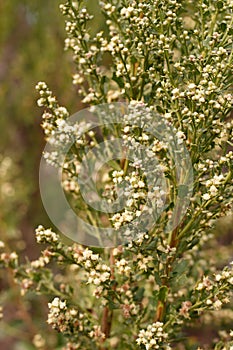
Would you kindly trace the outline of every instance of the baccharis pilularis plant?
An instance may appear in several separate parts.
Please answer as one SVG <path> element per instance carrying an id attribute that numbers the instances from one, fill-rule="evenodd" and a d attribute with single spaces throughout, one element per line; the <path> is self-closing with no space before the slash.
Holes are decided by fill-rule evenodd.
<path id="1" fill-rule="evenodd" d="M 213 339 L 205 339 L 208 349 L 233 349 L 231 300 L 233 287 L 233 275 L 232 250 L 218 246 L 216 220 L 231 215 L 232 201 L 233 120 L 230 116 L 232 105 L 232 42 L 233 0 L 166 0 L 119 0 L 99 1 L 99 6 L 106 20 L 104 30 L 93 34 L 93 17 L 85 6 L 85 1 L 71 0 L 59 6 L 66 19 L 66 33 L 65 48 L 72 51 L 76 69 L 73 79 L 84 104 L 92 106 L 117 102 L 126 102 L 130 111 L 122 120 L 122 125 L 110 129 L 106 127 L 85 132 L 88 127 L 88 120 L 72 126 L 67 122 L 69 114 L 65 107 L 61 107 L 45 83 L 40 81 L 36 87 L 40 95 L 38 105 L 45 108 L 42 125 L 47 140 L 52 144 L 69 142 L 72 134 L 76 140 L 67 157 L 64 167 L 63 187 L 81 215 L 96 227 L 108 220 L 112 228 L 117 232 L 140 217 L 146 208 L 148 200 L 158 209 L 164 205 L 164 197 L 167 204 L 150 230 L 140 228 L 140 234 L 131 241 L 113 248 L 89 247 L 76 243 L 68 246 L 54 230 L 39 226 L 36 230 L 36 241 L 48 245 L 37 260 L 22 265 L 18 264 L 15 254 L 0 253 L 1 263 L 13 269 L 23 295 L 30 291 L 48 295 L 51 299 L 48 305 L 48 323 L 56 330 L 64 335 L 64 349 L 100 350 L 109 349 L 200 349 L 206 347 L 190 336 L 191 330 L 198 324 L 202 324 L 202 330 L 215 324 Z M 115 160 L 102 170 L 102 176 L 97 186 L 102 196 L 111 204 L 115 200 L 119 186 L 124 183 L 127 198 L 124 208 L 105 217 L 83 202 L 77 179 L 86 147 L 96 147 L 99 141 L 108 140 L 114 137 L 142 146 L 147 149 L 146 162 L 151 163 L 155 157 L 158 161 L 154 174 L 163 173 L 167 184 L 165 190 L 158 187 L 149 188 L 146 172 L 139 159 L 132 162 L 125 159 Z M 153 123 L 153 112 L 176 130 L 176 143 L 185 145 L 191 159 L 193 174 L 193 187 L 189 205 L 181 220 L 169 233 L 166 228 L 173 212 L 177 197 L 187 195 L 186 188 L 176 188 L 176 172 L 167 152 L 168 144 L 138 128 L 138 118 L 143 116 L 145 110 L 152 120 L 143 119 L 144 123 Z M 54 166 L 59 165 L 59 152 L 45 153 L 46 160 Z"/>

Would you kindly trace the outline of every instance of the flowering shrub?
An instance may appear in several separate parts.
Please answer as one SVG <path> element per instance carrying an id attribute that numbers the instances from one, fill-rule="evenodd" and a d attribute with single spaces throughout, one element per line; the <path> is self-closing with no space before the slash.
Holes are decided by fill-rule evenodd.
<path id="1" fill-rule="evenodd" d="M 47 246 L 38 259 L 23 265 L 18 263 L 16 254 L 1 253 L 0 262 L 14 270 L 15 278 L 20 285 L 22 294 L 32 291 L 50 296 L 48 322 L 53 328 L 64 335 L 66 342 L 63 349 L 198 349 L 198 341 L 193 345 L 188 331 L 199 322 L 204 324 L 207 318 L 211 324 L 225 310 L 225 319 L 232 317 L 229 310 L 233 287 L 233 267 L 231 252 L 218 248 L 215 225 L 217 219 L 230 215 L 232 206 L 232 145 L 233 125 L 230 113 L 232 106 L 232 18 L 233 2 L 211 0 L 125 1 L 100 1 L 101 9 L 106 19 L 106 29 L 94 34 L 91 30 L 91 16 L 82 1 L 69 1 L 59 7 L 66 18 L 67 37 L 65 47 L 72 50 L 76 69 L 73 79 L 84 104 L 90 104 L 95 112 L 99 104 L 107 104 L 99 115 L 104 118 L 116 106 L 124 107 L 115 126 L 91 128 L 89 119 L 69 124 L 69 112 L 63 108 L 43 81 L 36 86 L 40 96 L 37 104 L 45 108 L 42 124 L 48 144 L 59 148 L 44 153 L 47 163 L 63 169 L 62 185 L 78 216 L 90 224 L 95 235 L 88 248 L 79 236 L 73 244 L 66 244 L 59 234 L 40 225 L 36 230 L 36 241 Z M 121 138 L 125 156 L 108 162 L 106 168 L 101 168 L 97 186 L 103 200 L 115 209 L 111 211 L 97 211 L 95 207 L 87 204 L 83 198 L 83 188 L 77 180 L 82 174 L 82 161 L 87 149 L 95 149 L 102 141 Z M 228 322 L 224 329 L 208 346 L 214 349 L 233 349 L 232 331 Z M 106 242 L 112 238 L 98 236 L 99 229 L 108 225 L 114 238 L 109 246 Z M 69 145 L 71 141 L 73 146 L 67 148 L 64 162 L 62 145 Z M 114 207 L 119 194 L 124 206 Z M 130 154 L 132 149 L 135 154 L 132 161 Z M 156 127 L 157 133 L 151 133 Z"/>

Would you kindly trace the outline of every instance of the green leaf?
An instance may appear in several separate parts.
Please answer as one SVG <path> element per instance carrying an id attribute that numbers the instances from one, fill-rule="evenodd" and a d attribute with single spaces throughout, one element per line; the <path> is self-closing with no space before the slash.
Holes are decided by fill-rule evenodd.
<path id="1" fill-rule="evenodd" d="M 183 274 L 183 273 L 187 271 L 188 263 L 188 261 L 187 260 L 183 260 L 179 262 L 178 262 L 173 271 L 173 274 L 177 276 L 178 274 L 178 276 Z"/>
<path id="2" fill-rule="evenodd" d="M 138 59 L 134 56 L 132 55 L 130 58 L 132 64 L 134 64 L 138 62 Z"/>
<path id="3" fill-rule="evenodd" d="M 117 77 L 114 71 L 112 78 L 112 80 L 116 82 L 120 88 L 123 88 L 124 86 L 124 82 L 122 78 L 121 77 Z"/>
<path id="4" fill-rule="evenodd" d="M 134 297 L 134 300 L 138 302 L 141 302 L 143 298 L 145 290 L 145 289 L 146 288 L 142 287 L 138 289 Z"/>
<path id="5" fill-rule="evenodd" d="M 217 8 L 220 9 L 223 7 L 223 1 L 217 1 Z"/>
<path id="6" fill-rule="evenodd" d="M 183 199 L 184 198 L 187 196 L 188 192 L 188 190 L 189 190 L 187 185 L 179 185 L 178 188 L 178 197 Z"/>
<path id="7" fill-rule="evenodd" d="M 166 286 L 161 286 L 159 291 L 159 295 L 158 299 L 162 302 L 164 302 L 166 299 L 168 292 L 168 287 Z"/>
<path id="8" fill-rule="evenodd" d="M 156 270 L 154 273 L 155 280 L 158 285 L 161 286 L 162 283 L 158 272 Z"/>
<path id="9" fill-rule="evenodd" d="M 114 303 L 110 298 L 106 298 L 108 299 L 108 305 L 110 309 L 110 310 L 119 309 L 119 308 L 118 304 Z"/>
<path id="10" fill-rule="evenodd" d="M 222 32 L 226 31 L 227 28 L 227 24 L 224 22 L 220 24 L 221 31 L 224 31 Z"/>
<path id="11" fill-rule="evenodd" d="M 103 84 L 104 85 L 108 79 L 107 76 L 106 77 L 105 75 L 101 77 L 101 84 Z"/>
<path id="12" fill-rule="evenodd" d="M 159 113 L 164 114 L 164 110 L 161 106 L 157 105 L 156 108 Z"/>
<path id="13" fill-rule="evenodd" d="M 148 245 L 145 249 L 148 250 L 153 250 L 154 251 L 157 245 L 157 239 L 156 239 L 149 244 Z"/>
<path id="14" fill-rule="evenodd" d="M 175 288 L 179 288 L 179 287 L 184 285 L 188 282 L 187 281 L 188 261 L 184 260 L 183 260 L 179 262 L 178 263 L 175 267 L 172 273 L 171 281 L 171 285 L 175 287 Z"/>
<path id="15" fill-rule="evenodd" d="M 117 162 L 113 160 L 109 160 L 108 163 L 112 168 L 118 171 L 122 170 L 120 166 Z"/>

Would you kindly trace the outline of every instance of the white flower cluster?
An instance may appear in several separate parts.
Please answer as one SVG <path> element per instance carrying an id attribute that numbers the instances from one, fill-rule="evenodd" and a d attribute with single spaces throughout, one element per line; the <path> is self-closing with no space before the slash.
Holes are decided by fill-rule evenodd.
<path id="1" fill-rule="evenodd" d="M 55 97 L 52 96 L 52 92 L 48 89 L 47 84 L 44 82 L 38 82 L 37 86 L 36 84 L 36 89 L 39 93 L 41 97 L 38 99 L 37 103 L 39 107 L 41 107 L 45 106 L 52 109 L 56 107 L 57 106 L 57 102 L 55 98 Z"/>
<path id="2" fill-rule="evenodd" d="M 134 317 L 140 313 L 140 305 L 133 302 L 132 297 L 130 301 L 126 298 L 124 299 L 123 300 L 123 304 L 121 306 L 122 311 L 123 315 L 123 317 L 127 319 L 128 318 L 132 316 L 133 317 Z"/>
<path id="3" fill-rule="evenodd" d="M 105 339 L 105 335 L 101 330 L 101 326 L 98 325 L 94 325 L 93 328 L 93 330 L 89 332 L 90 337 L 93 338 L 98 341 L 103 341 Z"/>
<path id="4" fill-rule="evenodd" d="M 24 278 L 21 282 L 20 285 L 21 289 L 20 292 L 23 297 L 30 289 L 33 285 L 33 281 L 32 280 L 28 278 Z"/>
<path id="5" fill-rule="evenodd" d="M 79 193 L 79 187 L 77 181 L 77 169 L 80 169 L 80 163 L 78 159 L 82 158 L 82 152 L 86 146 L 93 147 L 96 143 L 95 138 L 95 134 L 91 129 L 91 123 L 84 121 L 72 121 L 68 118 L 69 114 L 65 107 L 59 106 L 54 96 L 52 98 L 54 102 L 51 104 L 50 98 L 52 94 L 45 83 L 39 82 L 36 87 L 42 97 L 43 95 L 42 101 L 40 98 L 40 105 L 47 107 L 51 111 L 46 110 L 42 117 L 43 121 L 42 124 L 46 137 L 47 141 L 52 147 L 50 151 L 44 152 L 44 158 L 48 164 L 56 167 L 60 167 L 64 168 L 64 175 L 62 181 L 64 189 L 72 192 L 75 194 Z M 64 164 L 64 157 L 66 157 L 69 150 L 69 160 Z M 75 172 L 74 169 L 74 163 L 75 165 Z"/>
<path id="6" fill-rule="evenodd" d="M 230 299 L 224 295 L 223 291 L 227 289 L 232 293 L 233 277 L 233 262 L 232 262 L 220 272 L 215 274 L 215 278 L 211 280 L 208 276 L 204 276 L 201 282 L 198 283 L 195 289 L 198 291 L 205 291 L 208 293 L 208 297 L 206 300 L 206 305 L 210 308 L 215 310 L 219 310 L 222 308 L 223 304 L 229 303 Z"/>
<path id="7" fill-rule="evenodd" d="M 0 254 L 0 263 L 1 263 L 5 266 L 12 266 L 12 267 L 17 265 L 18 261 L 18 256 L 16 252 L 9 253 L 5 253 L 5 252 Z"/>
<path id="8" fill-rule="evenodd" d="M 92 284 L 96 287 L 93 293 L 98 299 L 103 292 L 105 285 L 110 282 L 111 271 L 110 267 L 103 263 L 102 259 L 98 254 L 94 254 L 91 250 L 87 248 L 85 249 L 81 246 L 75 245 L 73 249 L 73 257 L 76 263 L 81 266 L 85 268 L 86 272 L 86 278 L 87 284 Z"/>
<path id="9" fill-rule="evenodd" d="M 79 4 L 73 2 L 72 8 L 67 4 L 60 6 L 62 13 L 68 17 L 68 21 L 66 23 L 67 38 L 65 40 L 65 49 L 71 49 L 74 55 L 73 56 L 77 66 L 77 71 L 73 77 L 73 83 L 80 86 L 78 93 L 84 97 L 82 101 L 84 103 L 98 102 L 102 96 L 101 90 L 102 92 L 103 85 L 101 81 L 101 77 L 105 76 L 105 69 L 101 69 L 99 64 L 102 57 L 102 53 L 108 42 L 103 37 L 103 32 L 96 33 L 96 36 L 91 38 L 87 28 L 87 22 L 93 18 L 84 7 L 80 8 Z M 82 85 L 85 80 L 86 82 L 90 76 L 95 82 L 95 88 L 89 86 L 87 89 Z"/>
<path id="10" fill-rule="evenodd" d="M 167 343 L 168 333 L 166 333 L 163 329 L 164 324 L 161 322 L 157 322 L 150 325 L 145 329 L 140 330 L 138 337 L 136 341 L 138 345 L 144 345 L 144 346 L 146 350 L 155 349 L 166 349 L 168 350 L 172 348 Z"/>
<path id="11" fill-rule="evenodd" d="M 227 282 L 232 285 L 233 285 L 233 261 L 230 263 L 231 269 L 227 267 L 228 268 L 226 268 L 220 273 L 216 274 L 215 279 L 216 281 L 220 283 Z"/>
<path id="12" fill-rule="evenodd" d="M 167 149 L 166 142 L 161 142 L 148 132 L 144 126 L 153 125 L 153 112 L 144 103 L 136 101 L 130 101 L 129 108 L 123 119 L 123 137 L 125 146 L 128 151 L 133 153 L 133 160 L 129 164 L 132 170 L 127 173 L 123 170 L 119 171 L 113 171 L 112 176 L 116 194 L 118 185 L 124 184 L 124 191 L 125 205 L 124 210 L 113 215 L 111 219 L 114 228 L 117 230 L 125 224 L 131 223 L 136 219 L 140 217 L 143 212 L 152 210 L 152 206 L 157 210 L 163 207 L 166 195 L 165 188 L 159 187 L 160 183 L 155 181 L 156 178 L 160 178 L 166 168 L 162 161 L 158 164 L 154 162 L 156 152 Z M 181 144 L 186 135 L 180 130 L 177 134 L 177 143 Z M 139 151 L 143 152 L 143 158 Z"/>
<path id="13" fill-rule="evenodd" d="M 199 291 L 204 289 L 208 291 L 211 291 L 213 288 L 213 284 L 211 280 L 210 280 L 208 276 L 204 276 L 201 282 L 199 283 L 198 284 L 196 288 L 196 290 L 200 290 Z"/>
<path id="14" fill-rule="evenodd" d="M 202 173 L 203 175 L 207 173 L 208 170 L 214 170 L 214 172 L 217 172 L 219 167 L 223 165 L 225 165 L 229 167 L 230 164 L 233 159 L 233 153 L 232 151 L 228 151 L 224 156 L 219 157 L 218 161 L 207 158 L 208 159 L 201 159 L 199 163 L 196 165 L 195 166 L 199 171 L 200 175 Z M 206 181 L 202 183 L 205 185 L 205 182 L 209 180 L 204 180 Z M 216 175 L 215 173 L 214 177 Z"/>
<path id="15" fill-rule="evenodd" d="M 66 120 L 60 118 L 56 118 L 54 121 L 53 128 L 51 131 L 50 137 L 49 137 L 48 141 L 51 145 L 60 147 L 62 150 L 64 146 L 70 144 L 70 145 L 74 144 L 78 147 L 84 146 L 87 144 L 87 140 L 85 138 L 85 132 L 89 130 L 90 124 L 85 122 L 74 123 L 73 125 L 69 124 Z M 87 134 L 90 136 L 90 132 Z"/>
<path id="16" fill-rule="evenodd" d="M 100 284 L 105 282 L 109 280 L 110 276 L 109 268 L 107 265 L 103 264 L 101 265 L 96 265 L 95 268 L 88 273 L 88 278 L 87 283 L 92 283 L 97 286 L 101 285 Z"/>
<path id="17" fill-rule="evenodd" d="M 208 77 L 209 75 L 209 71 L 213 67 L 209 65 L 203 69 L 203 77 L 204 79 L 200 81 L 199 86 L 194 83 L 190 83 L 187 85 L 187 89 L 184 91 L 180 91 L 179 88 L 176 88 L 171 91 L 172 95 L 172 100 L 175 100 L 177 98 L 186 98 L 184 97 L 191 99 L 192 101 L 196 101 L 197 105 L 201 105 L 201 104 L 206 102 L 211 94 L 216 91 L 217 93 L 219 88 L 214 84 L 212 80 L 207 80 L 206 72 L 208 71 Z M 228 94 L 223 96 L 221 95 L 219 96 L 217 101 L 212 100 L 214 101 L 213 102 L 209 101 L 210 104 L 213 105 L 213 108 L 218 109 L 225 108 L 226 104 L 230 106 L 230 95 Z"/>
<path id="18" fill-rule="evenodd" d="M 123 258 L 119 260 L 116 260 L 115 264 L 117 272 L 121 275 L 129 276 L 131 271 L 131 267 L 129 266 L 129 262 L 125 259 Z"/>
<path id="19" fill-rule="evenodd" d="M 80 188 L 76 179 L 69 178 L 64 180 L 63 180 L 62 184 L 65 191 L 69 192 L 70 193 L 78 194 L 80 190 Z"/>
<path id="20" fill-rule="evenodd" d="M 49 264 L 50 260 L 51 262 L 51 258 L 53 254 L 53 253 L 47 249 L 42 252 L 42 256 L 38 257 L 40 258 L 31 262 L 31 267 L 37 269 L 45 267 L 45 265 Z"/>
<path id="21" fill-rule="evenodd" d="M 186 138 L 186 137 L 183 131 L 178 131 L 176 134 L 178 144 L 182 144 L 183 142 Z"/>
<path id="22" fill-rule="evenodd" d="M 67 301 L 62 301 L 57 297 L 55 297 L 51 303 L 48 303 L 49 312 L 48 321 L 49 324 L 54 323 L 54 320 L 59 314 L 67 309 L 66 302 Z"/>
<path id="23" fill-rule="evenodd" d="M 208 179 L 205 183 L 206 186 L 208 190 L 208 192 L 202 195 L 202 197 L 204 200 L 208 200 L 212 197 L 216 196 L 217 195 L 219 191 L 218 186 L 220 186 L 224 180 L 224 175 L 222 174 L 218 175 L 213 175 L 215 176 L 211 179 Z"/>
<path id="24" fill-rule="evenodd" d="M 56 329 L 61 332 L 66 332 L 66 333 L 71 331 L 71 328 L 76 330 L 74 331 L 78 332 L 83 332 L 85 327 L 85 322 L 84 315 L 76 309 L 74 308 L 69 309 L 66 304 L 66 301 L 62 301 L 59 297 L 55 297 L 51 303 L 48 303 L 49 313 L 47 322 L 55 329 Z"/>
<path id="25" fill-rule="evenodd" d="M 121 300 L 121 306 L 123 317 L 127 319 L 134 316 L 139 314 L 140 312 L 140 304 L 135 302 L 134 298 L 134 294 L 131 289 L 130 286 L 130 284 L 126 282 L 126 283 L 119 285 L 116 289 L 117 294 L 118 296 Z M 132 274 L 131 277 L 132 278 L 133 278 Z"/>
<path id="26" fill-rule="evenodd" d="M 36 232 L 36 237 L 37 243 L 47 243 L 51 244 L 53 243 L 57 243 L 59 239 L 59 236 L 50 229 L 46 229 L 41 225 L 39 225 L 35 232 Z"/>
<path id="27" fill-rule="evenodd" d="M 43 156 L 47 163 L 55 167 L 57 167 L 61 166 L 62 158 L 61 160 L 60 155 L 58 151 L 51 151 L 49 152 L 44 152 Z"/>
<path id="28" fill-rule="evenodd" d="M 181 303 L 183 304 L 182 305 L 179 311 L 179 314 L 185 318 L 190 319 L 189 312 L 190 308 L 192 305 L 193 304 L 189 301 L 185 301 Z"/>
<path id="29" fill-rule="evenodd" d="M 41 97 L 40 98 L 37 102 L 39 107 L 45 107 L 49 109 L 50 111 L 46 110 L 43 115 L 42 117 L 43 121 L 42 123 L 42 127 L 44 130 L 46 136 L 54 135 L 56 128 L 57 130 L 59 126 L 64 129 L 63 121 L 61 120 L 68 118 L 69 114 L 66 108 L 58 105 L 56 98 L 53 96 L 51 90 L 50 91 L 48 87 L 45 82 L 40 82 L 36 85 L 36 89 L 39 93 Z M 68 126 L 65 127 L 68 128 Z"/>
<path id="30" fill-rule="evenodd" d="M 94 103 L 102 101 L 109 102 L 122 96 L 129 96 L 132 92 L 134 88 L 140 90 L 140 85 L 144 86 L 148 86 L 154 81 L 154 77 L 152 73 L 156 70 L 153 65 L 148 64 L 148 69 L 140 57 L 148 55 L 148 63 L 156 56 L 161 55 L 165 50 L 170 54 L 174 54 L 170 48 L 176 40 L 176 35 L 160 34 L 161 23 L 158 21 L 159 15 L 159 7 L 157 2 L 152 5 L 145 2 L 141 3 L 133 1 L 126 7 L 110 3 L 107 1 L 100 1 L 101 8 L 108 18 L 107 23 L 109 30 L 109 37 L 105 37 L 102 31 L 91 37 L 86 25 L 91 18 L 85 7 L 81 9 L 76 2 L 77 10 L 74 5 L 68 10 L 68 4 L 61 6 L 61 10 L 69 19 L 66 24 L 66 29 L 68 37 L 65 41 L 65 49 L 70 48 L 74 54 L 74 59 L 77 65 L 77 72 L 74 76 L 74 83 L 80 85 L 79 93 L 84 96 L 83 103 Z M 163 24 L 166 27 L 176 23 L 179 17 L 177 13 L 180 7 L 177 1 L 169 1 L 163 4 L 163 10 L 166 14 Z M 103 53 L 109 52 L 113 58 L 113 63 L 116 76 L 123 82 L 119 84 L 110 78 L 112 73 L 107 69 L 103 69 Z M 138 58 L 139 65 L 134 65 L 129 54 L 132 49 L 131 43 L 133 39 L 134 44 L 133 47 L 133 55 Z M 89 81 L 90 79 L 94 81 L 95 89 L 90 85 L 87 89 L 83 85 L 83 81 Z M 154 22 L 154 30 L 151 32 L 151 23 Z M 126 27 L 126 31 L 119 31 L 119 27 L 124 28 Z M 145 82 L 145 72 L 147 77 Z M 104 75 L 105 79 L 101 79 Z"/>
<path id="31" fill-rule="evenodd" d="M 146 271 L 147 271 L 149 266 L 151 266 L 151 264 L 149 264 L 153 261 L 153 257 L 151 256 L 144 256 L 143 254 L 139 253 L 136 258 L 137 258 L 137 263 L 139 270 Z"/>

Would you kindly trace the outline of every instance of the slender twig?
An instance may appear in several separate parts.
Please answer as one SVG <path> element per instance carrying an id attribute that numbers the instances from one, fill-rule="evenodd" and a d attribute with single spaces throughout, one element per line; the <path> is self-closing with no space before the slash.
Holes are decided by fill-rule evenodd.
<path id="1" fill-rule="evenodd" d="M 113 315 L 113 310 L 110 310 L 109 306 L 108 305 L 104 307 L 101 324 L 101 330 L 105 335 L 105 340 L 110 337 L 112 323 Z M 113 249 L 111 249 L 110 252 L 110 262 L 111 274 L 110 279 L 113 280 L 115 279 L 114 270 L 115 261 L 113 253 Z M 104 350 L 105 348 L 102 344 L 99 350 Z M 115 290 L 115 287 L 112 288 Z"/>

